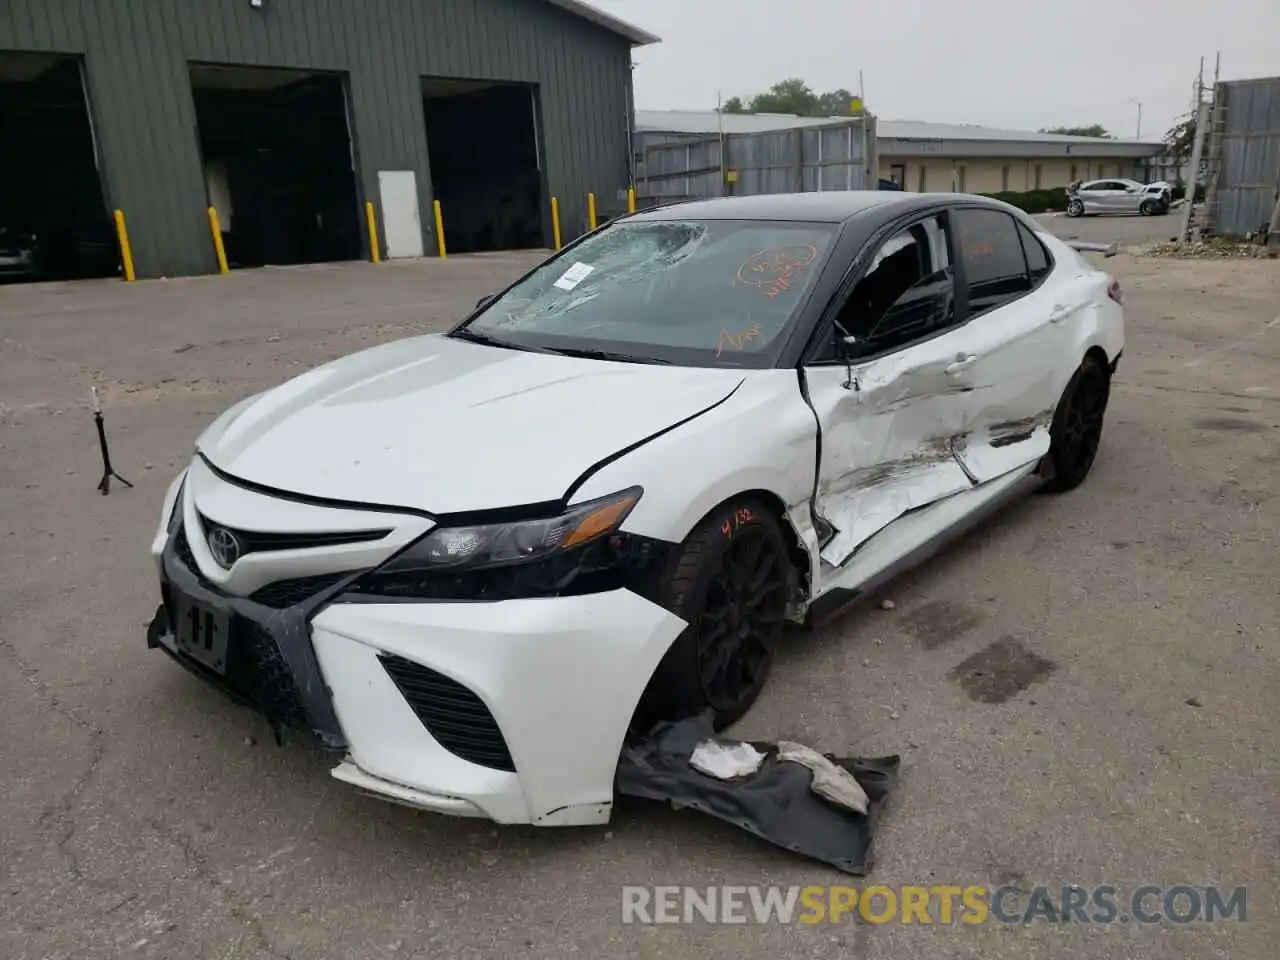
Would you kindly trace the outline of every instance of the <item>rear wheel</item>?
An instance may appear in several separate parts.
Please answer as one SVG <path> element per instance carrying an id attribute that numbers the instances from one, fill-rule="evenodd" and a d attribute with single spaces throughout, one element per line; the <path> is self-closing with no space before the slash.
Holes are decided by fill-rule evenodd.
<path id="1" fill-rule="evenodd" d="M 656 669 L 637 712 L 636 726 L 645 729 L 660 720 L 676 720 L 712 709 L 716 729 L 723 729 L 744 715 L 755 702 L 767 681 L 796 576 L 779 520 L 768 506 L 756 499 L 744 498 L 719 507 L 698 525 L 680 547 L 658 591 L 658 601 L 689 623 Z"/>
<path id="2" fill-rule="evenodd" d="M 1064 492 L 1079 486 L 1089 473 L 1099 448 L 1105 412 L 1109 398 L 1110 373 L 1105 363 L 1094 355 L 1087 355 L 1074 374 L 1060 402 L 1051 427 L 1051 446 L 1048 454 L 1054 469 L 1054 476 L 1044 489 L 1051 492 Z"/>

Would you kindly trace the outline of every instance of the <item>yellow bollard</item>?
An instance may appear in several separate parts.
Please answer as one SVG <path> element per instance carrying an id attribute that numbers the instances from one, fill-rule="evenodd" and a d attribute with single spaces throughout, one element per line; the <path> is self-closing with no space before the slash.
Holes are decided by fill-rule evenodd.
<path id="1" fill-rule="evenodd" d="M 370 243 L 371 255 L 371 261 L 375 264 L 379 264 L 381 259 L 377 232 L 375 211 L 374 204 L 370 201 L 366 201 L 366 216 Z"/>
<path id="2" fill-rule="evenodd" d="M 128 282 L 132 282 L 136 280 L 131 248 L 127 232 L 123 210 L 116 209 L 113 216 L 119 244 L 124 279 Z"/>
<path id="3" fill-rule="evenodd" d="M 208 213 L 215 251 L 220 274 L 226 275 L 229 271 L 219 221 L 215 207 L 209 206 Z"/>
<path id="4" fill-rule="evenodd" d="M 588 192 L 588 215 L 589 229 L 593 231 L 597 228 L 597 219 L 596 198 L 594 192 Z"/>
<path id="5" fill-rule="evenodd" d="M 555 196 L 550 199 L 553 233 L 554 249 L 558 251 L 562 248 L 558 200 Z"/>
<path id="6" fill-rule="evenodd" d="M 627 193 L 627 206 L 629 214 L 634 214 L 636 211 L 636 192 L 634 187 L 629 187 Z"/>
<path id="7" fill-rule="evenodd" d="M 441 259 L 447 259 L 447 254 L 441 204 L 439 200 L 433 200 L 433 206 L 434 220 L 437 238 L 438 254 Z"/>

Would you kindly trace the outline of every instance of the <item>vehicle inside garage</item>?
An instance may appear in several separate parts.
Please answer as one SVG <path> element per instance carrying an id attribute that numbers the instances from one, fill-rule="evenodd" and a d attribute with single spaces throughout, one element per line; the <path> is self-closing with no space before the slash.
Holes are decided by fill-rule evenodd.
<path id="1" fill-rule="evenodd" d="M 192 64 L 190 73 L 209 202 L 217 211 L 230 267 L 315 263 L 359 259 L 362 253 L 362 234 L 343 76 L 292 70 Z"/>
<path id="2" fill-rule="evenodd" d="M 424 110 L 433 193 L 442 206 L 445 235 L 450 252 L 478 252 L 538 248 L 548 245 L 545 212 L 547 206 L 538 139 L 537 100 L 533 86 L 428 78 L 423 81 Z"/>
<path id="3" fill-rule="evenodd" d="M 116 275 L 119 269 L 119 255 L 98 172 L 93 132 L 78 57 L 0 51 L 0 192 L 0 282 L 76 279 Z"/>

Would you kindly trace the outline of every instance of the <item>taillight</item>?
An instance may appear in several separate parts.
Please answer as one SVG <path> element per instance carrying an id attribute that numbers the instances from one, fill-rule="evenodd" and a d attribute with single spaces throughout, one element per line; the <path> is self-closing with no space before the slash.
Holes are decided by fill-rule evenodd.
<path id="1" fill-rule="evenodd" d="M 1117 279 L 1111 279 L 1108 286 L 1107 295 L 1118 304 L 1123 304 L 1123 296 L 1121 287 Z"/>

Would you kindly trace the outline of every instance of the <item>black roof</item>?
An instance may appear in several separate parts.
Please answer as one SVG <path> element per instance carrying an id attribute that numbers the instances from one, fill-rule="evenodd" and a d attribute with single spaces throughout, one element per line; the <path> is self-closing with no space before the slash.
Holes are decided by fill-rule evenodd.
<path id="1" fill-rule="evenodd" d="M 801 221 L 839 223 L 870 210 L 893 217 L 919 209 L 935 208 L 940 202 L 957 199 L 952 194 L 921 194 L 893 191 L 831 191 L 715 198 L 677 203 L 638 213 L 627 219 L 638 221 L 658 221 L 676 219 Z"/>

